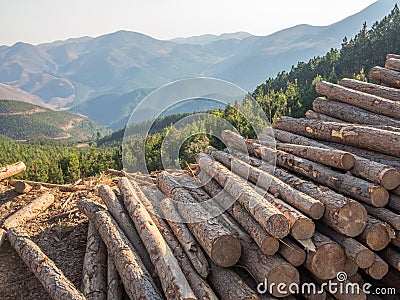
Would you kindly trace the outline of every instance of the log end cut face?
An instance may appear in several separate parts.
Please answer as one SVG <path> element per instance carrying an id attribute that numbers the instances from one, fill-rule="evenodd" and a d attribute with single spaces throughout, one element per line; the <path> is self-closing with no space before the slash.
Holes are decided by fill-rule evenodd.
<path id="1" fill-rule="evenodd" d="M 241 244 L 239 239 L 231 235 L 225 235 L 218 238 L 214 243 L 212 249 L 211 257 L 213 261 L 217 266 L 224 267 L 229 267 L 235 265 L 239 260 L 241 256 L 241 250 L 242 252 Z"/>
<path id="2" fill-rule="evenodd" d="M 267 255 L 274 255 L 279 249 L 279 240 L 273 237 L 267 237 L 262 241 L 261 248 L 262 252 Z"/>
<path id="3" fill-rule="evenodd" d="M 311 219 L 307 218 L 302 218 L 295 222 L 290 231 L 291 235 L 296 239 L 302 240 L 311 238 L 313 235 L 315 231 L 315 225 L 313 221 Z"/>
<path id="4" fill-rule="evenodd" d="M 285 297 L 290 295 L 289 288 L 291 284 L 296 284 L 297 286 L 300 282 L 300 277 L 299 273 L 296 268 L 289 264 L 283 264 L 274 268 L 270 273 L 268 277 L 268 285 L 272 287 L 271 294 L 276 297 Z M 278 287 L 281 283 L 284 288 L 279 288 L 278 292 Z"/>
<path id="5" fill-rule="evenodd" d="M 342 249 L 338 244 L 334 243 L 327 243 L 322 246 L 314 253 L 308 253 L 308 255 L 312 255 L 311 261 L 311 265 L 312 271 L 318 278 L 325 280 L 331 279 L 335 278 L 338 272 L 343 271 L 346 258 L 346 256 Z"/>
<path id="6" fill-rule="evenodd" d="M 373 279 L 380 280 L 388 273 L 389 267 L 387 263 L 385 261 L 381 260 L 379 261 L 375 261 L 371 267 L 366 270 L 367 274 L 371 276 Z"/>
<path id="7" fill-rule="evenodd" d="M 317 220 L 323 217 L 325 211 L 325 207 L 323 203 L 319 202 L 315 202 L 310 208 L 310 211 L 309 216 Z"/>
<path id="8" fill-rule="evenodd" d="M 380 223 L 376 224 L 374 224 L 368 231 L 366 234 L 365 239 L 367 244 L 372 250 L 376 251 L 380 251 L 387 247 L 391 239 L 390 235 L 385 225 Z"/>
<path id="9" fill-rule="evenodd" d="M 393 168 L 389 168 L 391 169 L 386 170 L 382 176 L 381 184 L 387 189 L 390 190 L 392 190 L 398 187 L 400 183 L 400 172 Z"/>
<path id="10" fill-rule="evenodd" d="M 371 200 L 371 204 L 376 207 L 384 207 L 388 202 L 389 198 L 389 194 L 387 190 L 382 186 L 374 186 L 370 188 Z"/>
<path id="11" fill-rule="evenodd" d="M 345 170 L 349 170 L 354 167 L 355 163 L 355 159 L 353 154 L 349 153 L 344 153 L 342 156 L 342 168 Z"/>
<path id="12" fill-rule="evenodd" d="M 374 252 L 373 252 L 368 249 L 367 249 L 360 251 L 357 256 L 355 262 L 360 268 L 364 268 L 363 269 L 371 267 L 374 262 L 375 256 Z"/>
<path id="13" fill-rule="evenodd" d="M 282 214 L 276 214 L 271 216 L 266 224 L 266 231 L 273 236 L 279 239 L 279 238 L 283 238 L 287 236 L 289 234 L 290 230 L 290 224 L 288 219 Z"/>
<path id="14" fill-rule="evenodd" d="M 337 216 L 338 224 L 338 228 L 340 228 L 340 232 L 345 235 L 350 237 L 354 237 L 362 233 L 366 227 L 367 217 L 367 212 L 365 208 L 359 203 L 355 201 L 353 201 L 346 204 L 338 211 Z"/>

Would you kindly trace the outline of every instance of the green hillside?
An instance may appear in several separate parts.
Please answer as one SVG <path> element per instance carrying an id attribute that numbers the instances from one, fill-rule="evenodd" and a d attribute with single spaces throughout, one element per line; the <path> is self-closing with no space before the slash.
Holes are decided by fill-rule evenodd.
<path id="1" fill-rule="evenodd" d="M 103 135 L 108 132 L 99 125 L 83 116 L 63 111 L 54 111 L 28 103 L 11 100 L 0 100 L 0 133 L 14 139 L 21 140 L 27 140 L 44 137 L 56 139 L 87 140 L 95 138 L 98 132 Z"/>

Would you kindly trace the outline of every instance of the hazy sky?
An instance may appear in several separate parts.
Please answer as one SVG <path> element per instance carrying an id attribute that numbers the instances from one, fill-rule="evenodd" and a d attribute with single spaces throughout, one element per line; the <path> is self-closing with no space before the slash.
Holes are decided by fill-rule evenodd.
<path id="1" fill-rule="evenodd" d="M 281 29 L 299 24 L 326 25 L 336 22 L 365 8 L 377 0 L 273 0 L 248 0 L 244 1 L 222 0 L 99 0 L 0 0 L 0 45 L 11 45 L 18 41 L 22 41 L 36 44 L 39 43 L 87 35 L 92 36 L 97 36 L 123 29 L 140 32 L 161 39 L 168 39 L 180 36 L 189 36 L 209 33 L 218 34 L 226 32 L 246 31 L 255 35 L 266 35 Z"/>

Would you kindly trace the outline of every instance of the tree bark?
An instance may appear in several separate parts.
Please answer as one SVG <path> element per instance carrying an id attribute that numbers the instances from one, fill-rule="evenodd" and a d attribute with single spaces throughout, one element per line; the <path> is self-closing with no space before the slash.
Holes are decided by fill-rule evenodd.
<path id="1" fill-rule="evenodd" d="M 21 181 L 17 181 L 15 184 L 15 191 L 20 194 L 24 194 L 29 193 L 30 190 L 31 192 L 32 187 L 28 184 L 25 182 Z"/>
<path id="2" fill-rule="evenodd" d="M 370 70 L 369 76 L 370 74 L 370 79 L 387 85 L 391 87 L 398 88 L 400 88 L 400 72 L 395 71 L 380 67 L 375 67 Z"/>
<path id="3" fill-rule="evenodd" d="M 348 258 L 355 262 L 358 267 L 362 268 L 369 268 L 373 264 L 374 258 L 374 252 L 373 252 L 362 244 L 352 238 L 344 236 L 327 227 L 320 224 L 318 227 L 319 232 L 320 232 L 327 236 L 342 246 L 347 257 Z"/>
<path id="4" fill-rule="evenodd" d="M 357 238 L 371 249 L 375 251 L 379 251 L 385 248 L 395 236 L 395 233 L 392 227 L 386 223 L 379 220 L 371 216 L 368 216 L 367 223 L 366 227 L 362 234 Z"/>
<path id="5" fill-rule="evenodd" d="M 171 250 L 152 220 L 152 219 L 148 212 L 141 202 L 132 185 L 136 184 L 130 181 L 126 178 L 121 178 L 119 181 L 119 187 L 124 199 L 124 203 L 131 218 L 149 254 L 156 271 L 159 275 L 165 296 L 169 299 L 194 299 L 196 298 L 177 261 Z"/>
<path id="6" fill-rule="evenodd" d="M 343 151 L 302 145 L 291 144 L 281 143 L 277 143 L 276 149 L 279 150 L 317 162 L 327 166 L 329 166 L 340 169 L 348 170 L 354 167 L 355 161 L 353 154 Z"/>
<path id="7" fill-rule="evenodd" d="M 6 238 L 7 234 L 8 233 L 4 230 L 0 228 L 0 249 L 2 245 Z"/>
<path id="8" fill-rule="evenodd" d="M 107 299 L 107 251 L 105 246 L 93 223 L 89 221 L 87 236 L 86 252 L 85 253 L 83 267 L 82 291 L 87 299 Z"/>
<path id="9" fill-rule="evenodd" d="M 385 64 L 385 68 L 396 71 L 400 71 L 400 59 L 398 58 L 391 58 L 387 59 Z"/>
<path id="10" fill-rule="evenodd" d="M 330 122 L 335 122 L 340 123 L 344 121 L 342 120 L 340 120 L 324 114 L 316 112 L 312 110 L 308 110 L 305 115 L 306 118 L 309 119 L 315 119 Z"/>
<path id="11" fill-rule="evenodd" d="M 340 80 L 339 85 L 355 90 L 373 95 L 391 100 L 396 101 L 400 101 L 400 91 L 397 89 L 379 85 L 374 84 L 360 81 L 352 79 L 349 79 L 345 78 L 345 79 Z"/>
<path id="12" fill-rule="evenodd" d="M 82 199 L 78 200 L 78 207 L 94 224 L 107 248 L 108 254 L 112 256 L 117 269 L 120 275 L 126 291 L 128 295 L 131 299 L 163 299 L 156 287 L 150 275 L 144 266 L 142 261 L 125 235 L 111 215 L 101 206 L 93 202 Z"/>
<path id="13" fill-rule="evenodd" d="M 398 54 L 387 54 L 386 58 L 387 60 L 392 58 L 399 59 L 400 59 L 400 55 Z"/>
<path id="14" fill-rule="evenodd" d="M 158 276 L 155 272 L 154 266 L 151 261 L 149 254 L 146 249 L 135 227 L 124 206 L 117 197 L 108 185 L 100 185 L 98 189 L 98 193 L 106 205 L 110 213 L 129 240 L 133 246 L 135 251 L 139 256 L 144 265 L 154 279 L 156 284 L 158 288 L 162 288 L 161 287 Z"/>
<path id="15" fill-rule="evenodd" d="M 280 241 L 279 248 L 279 254 L 284 258 L 290 263 L 296 267 L 300 266 L 305 262 L 306 256 L 306 252 L 301 248 L 294 242 L 290 239 L 290 238 L 286 237 Z"/>
<path id="16" fill-rule="evenodd" d="M 202 249 L 193 235 L 190 231 L 187 226 L 182 219 L 174 205 L 173 201 L 167 198 L 161 202 L 161 208 L 168 223 L 173 232 L 180 243 L 187 256 L 196 270 L 203 278 L 207 278 L 209 271 L 209 267 L 208 262 L 204 254 Z M 180 222 L 176 221 L 180 219 Z"/>
<path id="17" fill-rule="evenodd" d="M 316 252 L 307 252 L 307 257 L 304 265 L 309 271 L 317 277 L 324 280 L 331 279 L 335 278 L 338 272 L 343 270 L 344 265 L 346 258 L 346 256 L 342 249 L 340 245 L 321 233 L 315 232 L 312 238 L 312 240 L 316 247 Z"/>
<path id="18" fill-rule="evenodd" d="M 381 258 L 389 265 L 399 271 L 400 271 L 400 254 L 398 250 L 392 247 L 386 247 L 380 254 Z"/>
<path id="19" fill-rule="evenodd" d="M 166 172 L 160 172 L 157 177 L 157 185 L 162 192 L 173 199 L 178 202 L 177 207 L 180 214 L 197 240 L 211 259 L 217 266 L 228 267 L 236 264 L 240 257 L 241 253 L 241 248 L 240 241 L 234 236 L 230 230 L 211 217 L 209 213 L 203 206 L 198 204 L 189 193 Z"/>
<path id="20" fill-rule="evenodd" d="M 116 267 L 112 257 L 108 254 L 107 269 L 107 299 L 118 300 L 122 300 L 124 292 L 120 275 L 119 275 Z"/>
<path id="21" fill-rule="evenodd" d="M 298 119 L 287 117 L 282 117 L 274 122 L 274 128 L 285 130 L 311 138 L 317 138 L 326 141 L 339 143 L 375 151 L 394 156 L 400 157 L 400 134 L 396 132 L 387 131 L 364 126 L 351 124 L 323 122 L 318 120 Z"/>
<path id="22" fill-rule="evenodd" d="M 347 104 L 345 103 L 327 99 L 322 97 L 314 99 L 313 105 L 313 109 L 318 113 L 324 114 L 332 117 L 349 123 L 356 124 L 373 125 L 379 128 L 384 129 L 380 126 L 387 126 L 400 127 L 400 120 L 396 119 L 377 113 L 371 112 L 365 109 L 352 105 Z"/>
<path id="23" fill-rule="evenodd" d="M 322 165 L 278 150 L 275 151 L 265 146 L 254 143 L 248 141 L 244 141 L 248 152 L 259 158 L 274 154 L 276 157 L 276 162 L 278 166 L 288 169 L 334 189 L 339 192 L 353 197 L 368 204 L 380 207 L 387 205 L 389 196 L 388 191 L 381 186 L 375 185 L 358 178 L 333 170 L 328 167 Z M 233 132 L 224 131 L 221 138 L 230 146 L 239 148 L 244 139 Z"/>
<path id="24" fill-rule="evenodd" d="M 365 269 L 364 271 L 370 276 L 374 279 L 379 280 L 381 280 L 387 273 L 389 269 L 388 264 L 383 260 L 376 254 L 375 253 L 374 261 L 371 267 Z"/>
<path id="25" fill-rule="evenodd" d="M 0 181 L 7 178 L 25 171 L 26 169 L 26 165 L 24 164 L 25 163 L 21 161 L 10 165 L 7 165 L 3 167 L 0 167 Z"/>
<path id="26" fill-rule="evenodd" d="M 364 205 L 365 209 L 367 210 L 368 214 L 378 219 L 387 223 L 391 226 L 396 230 L 400 230 L 400 215 L 395 213 L 391 211 L 386 208 L 379 208 L 373 207 L 366 205 Z"/>
<path id="27" fill-rule="evenodd" d="M 395 101 L 376 96 L 369 94 L 357 91 L 335 84 L 330 83 L 324 81 L 317 83 L 316 88 L 317 92 L 326 96 L 330 99 L 338 101 L 364 109 L 378 114 L 383 115 L 390 117 L 400 119 L 400 103 Z"/>
<path id="28" fill-rule="evenodd" d="M 46 210 L 49 206 L 53 204 L 54 200 L 54 196 L 48 192 L 46 192 L 41 195 L 28 204 L 26 205 L 6 219 L 3 224 L 3 227 L 7 229 L 18 227 L 24 225 L 28 221 L 33 219 L 42 212 Z"/>
<path id="29" fill-rule="evenodd" d="M 8 230 L 7 235 L 11 245 L 31 271 L 39 280 L 45 289 L 52 298 L 57 300 L 86 299 L 84 295 L 67 279 L 60 269 L 59 270 L 52 260 L 44 254 L 40 248 L 30 239 L 29 235 L 20 228 L 13 228 Z"/>
<path id="30" fill-rule="evenodd" d="M 221 299 L 255 300 L 260 299 L 256 292 L 251 289 L 241 278 L 238 274 L 231 270 L 226 268 L 222 268 L 212 265 L 208 279 L 211 285 L 217 293 Z"/>
<path id="31" fill-rule="evenodd" d="M 394 210 L 399 213 L 400 213 L 400 196 L 398 196 L 394 194 L 390 194 L 389 199 L 389 201 L 386 207 L 392 210 Z"/>

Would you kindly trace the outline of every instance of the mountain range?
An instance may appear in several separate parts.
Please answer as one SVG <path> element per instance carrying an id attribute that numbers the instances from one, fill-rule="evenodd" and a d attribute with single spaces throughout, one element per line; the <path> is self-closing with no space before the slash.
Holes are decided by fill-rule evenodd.
<path id="1" fill-rule="evenodd" d="M 287 70 L 299 61 L 304 61 L 316 55 L 323 55 L 331 48 L 340 46 L 344 37 L 353 37 L 361 28 L 365 21 L 370 26 L 390 12 L 396 2 L 395 0 L 380 0 L 360 12 L 332 25 L 324 26 L 298 25 L 267 36 L 256 36 L 243 32 L 215 35 L 206 35 L 168 40 L 159 40 L 137 32 L 121 31 L 97 37 L 82 37 L 36 45 L 19 42 L 11 46 L 0 46 L 0 93 L 0 99 L 13 98 L 12 94 L 4 97 L 6 91 L 20 94 L 24 92 L 31 94 L 31 103 L 58 109 L 70 109 L 88 116 L 103 125 L 118 128 L 130 113 L 135 104 L 153 89 L 172 81 L 180 79 L 201 76 L 215 77 L 230 81 L 249 91 L 272 76 L 283 70 Z"/>

